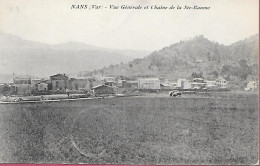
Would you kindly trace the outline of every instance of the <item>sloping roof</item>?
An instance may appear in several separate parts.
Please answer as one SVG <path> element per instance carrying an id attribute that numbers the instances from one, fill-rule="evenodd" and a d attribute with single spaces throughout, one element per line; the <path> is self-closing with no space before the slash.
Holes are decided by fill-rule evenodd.
<path id="1" fill-rule="evenodd" d="M 202 78 L 195 78 L 192 80 L 205 80 Z"/>
<path id="2" fill-rule="evenodd" d="M 69 77 L 64 74 L 57 74 L 55 75 L 50 76 L 50 78 L 57 77 L 62 77 L 65 78 L 63 77 L 67 78 Z"/>
<path id="3" fill-rule="evenodd" d="M 226 79 L 222 77 L 219 77 L 217 80 L 217 81 L 224 80 L 226 81 Z"/>
<path id="4" fill-rule="evenodd" d="M 114 88 L 112 86 L 104 85 L 97 85 L 99 86 L 95 86 L 90 89 L 95 89 L 103 86 L 104 87 Z"/>
<path id="5" fill-rule="evenodd" d="M 160 86 L 169 87 L 171 85 L 164 83 L 160 83 Z"/>
<path id="6" fill-rule="evenodd" d="M 159 82 L 159 78 L 140 78 L 137 80 L 156 80 L 157 81 L 158 80 Z"/>

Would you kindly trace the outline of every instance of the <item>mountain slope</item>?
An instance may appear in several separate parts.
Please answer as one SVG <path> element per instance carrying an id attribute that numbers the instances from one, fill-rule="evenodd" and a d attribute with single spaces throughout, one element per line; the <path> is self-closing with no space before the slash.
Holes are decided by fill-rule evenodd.
<path id="1" fill-rule="evenodd" d="M 256 35 L 228 46 L 226 46 L 210 41 L 202 36 L 198 36 L 188 41 L 182 41 L 154 52 L 142 59 L 136 59 L 124 65 L 116 65 L 86 74 L 84 75 L 90 75 L 101 74 L 115 76 L 139 77 L 148 76 L 155 76 L 161 78 L 166 78 L 175 80 L 179 78 L 189 78 L 193 72 L 199 73 L 202 72 L 204 77 L 211 79 L 211 78 L 215 78 L 221 75 L 230 80 L 235 80 L 258 79 L 258 54 L 259 50 L 258 45 L 258 35 Z"/>
<path id="2" fill-rule="evenodd" d="M 137 57 L 143 57 L 149 53 L 145 51 L 138 51 L 132 50 L 131 54 L 129 54 L 129 50 L 116 50 L 103 48 L 85 44 L 77 42 L 69 42 L 55 45 L 51 45 L 43 43 L 25 40 L 16 36 L 11 35 L 0 32 L 0 74 L 9 74 L 16 73 L 20 75 L 28 74 L 43 77 L 58 73 L 69 73 L 78 72 L 84 70 L 92 70 L 97 69 L 114 64 L 121 63 L 121 62 L 125 63 L 130 61 Z"/>

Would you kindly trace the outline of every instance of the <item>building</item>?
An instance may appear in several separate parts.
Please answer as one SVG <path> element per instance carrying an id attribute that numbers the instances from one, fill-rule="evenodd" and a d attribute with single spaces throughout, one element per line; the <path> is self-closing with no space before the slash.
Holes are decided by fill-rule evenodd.
<path id="1" fill-rule="evenodd" d="M 115 93 L 115 91 L 113 87 L 106 85 L 98 85 L 100 86 L 96 86 L 92 88 L 93 95 L 95 96 L 110 95 L 114 95 Z"/>
<path id="2" fill-rule="evenodd" d="M 32 93 L 34 93 L 38 91 L 38 84 L 42 82 L 42 79 L 31 79 L 31 83 Z"/>
<path id="3" fill-rule="evenodd" d="M 222 77 L 221 77 L 216 80 L 216 84 L 218 88 L 227 88 L 228 86 L 228 82 Z"/>
<path id="4" fill-rule="evenodd" d="M 115 77 L 109 77 L 105 76 L 101 75 L 103 76 L 95 76 L 95 83 L 96 81 L 98 85 L 103 84 L 103 85 L 114 86 L 116 81 L 114 80 L 116 80 Z"/>
<path id="5" fill-rule="evenodd" d="M 195 78 L 191 81 L 193 82 L 200 83 L 204 83 L 205 82 L 203 78 Z"/>
<path id="6" fill-rule="evenodd" d="M 160 89 L 160 80 L 157 78 L 140 78 L 142 79 L 138 79 L 138 89 L 156 90 Z"/>
<path id="7" fill-rule="evenodd" d="M 41 92 L 44 91 L 48 91 L 48 84 L 43 82 L 36 84 L 37 90 L 37 91 Z"/>
<path id="8" fill-rule="evenodd" d="M 208 89 L 215 88 L 217 86 L 217 82 L 215 81 L 206 81 L 206 88 L 210 88 Z"/>
<path id="9" fill-rule="evenodd" d="M 61 92 L 65 93 L 67 91 L 65 90 L 69 88 L 69 78 L 64 74 L 55 74 L 57 75 L 50 76 L 51 83 L 52 87 L 51 88 L 53 92 Z"/>
<path id="10" fill-rule="evenodd" d="M 185 89 L 191 89 L 192 87 L 191 86 L 191 82 L 187 80 L 186 80 L 182 82 L 182 88 Z"/>
<path id="11" fill-rule="evenodd" d="M 186 79 L 178 79 L 177 82 L 176 88 L 184 88 L 184 82 L 188 80 Z"/>
<path id="12" fill-rule="evenodd" d="M 104 83 L 104 85 L 113 86 L 114 86 L 115 82 L 115 77 L 103 77 L 103 80 L 102 80 Z"/>
<path id="13" fill-rule="evenodd" d="M 193 82 L 189 83 L 191 84 L 190 87 L 191 85 L 191 89 L 204 89 L 206 87 L 206 83 Z"/>
<path id="14" fill-rule="evenodd" d="M 14 84 L 31 84 L 31 78 L 19 78 L 17 77 L 13 79 Z"/>
<path id="15" fill-rule="evenodd" d="M 42 82 L 42 79 L 31 79 L 31 85 L 33 86 L 37 84 Z"/>
<path id="16" fill-rule="evenodd" d="M 249 81 L 251 82 L 248 82 L 247 87 L 244 89 L 248 91 L 250 90 L 254 90 L 257 89 L 257 82 L 253 81 Z"/>
<path id="17" fill-rule="evenodd" d="M 14 78 L 14 86 L 16 90 L 16 94 L 19 95 L 31 95 L 32 90 L 31 83 L 31 78 Z"/>
<path id="18" fill-rule="evenodd" d="M 171 89 L 170 85 L 167 83 L 161 83 L 160 85 L 160 89 Z"/>

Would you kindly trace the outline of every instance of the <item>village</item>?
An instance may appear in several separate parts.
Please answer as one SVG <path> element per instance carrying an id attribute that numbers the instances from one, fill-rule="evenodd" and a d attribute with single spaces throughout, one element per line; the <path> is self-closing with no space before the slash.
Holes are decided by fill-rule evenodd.
<path id="1" fill-rule="evenodd" d="M 103 76 L 70 78 L 65 74 L 51 75 L 49 79 L 39 79 L 15 77 L 13 79 L 13 83 L 6 83 L 0 84 L 0 92 L 2 96 L 1 101 L 12 101 L 10 97 L 14 97 L 14 101 L 20 101 L 24 99 L 21 97 L 35 96 L 39 96 L 38 98 L 32 97 L 27 100 L 43 100 L 59 98 L 59 96 L 64 96 L 61 98 L 83 98 L 96 97 L 119 96 L 130 96 L 146 94 L 156 94 L 160 93 L 169 94 L 172 92 L 178 92 L 178 94 L 187 93 L 191 93 L 225 91 L 229 91 L 232 89 L 227 80 L 222 77 L 220 77 L 215 80 L 206 80 L 202 78 L 184 79 L 178 79 L 174 82 L 167 79 L 161 80 L 159 78 L 151 77 L 132 79 L 127 79 L 123 77 L 113 77 Z M 257 89 L 258 85 L 256 81 L 249 81 L 243 91 L 249 91 Z"/>

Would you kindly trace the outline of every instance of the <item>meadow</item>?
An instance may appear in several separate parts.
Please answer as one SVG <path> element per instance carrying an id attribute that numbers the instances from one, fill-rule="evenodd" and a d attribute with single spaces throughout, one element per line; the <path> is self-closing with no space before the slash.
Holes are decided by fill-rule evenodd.
<path id="1" fill-rule="evenodd" d="M 35 103 L 0 104 L 0 162 L 5 163 L 58 163 L 135 164 L 234 164 L 256 164 L 258 159 L 258 94 L 220 94 L 204 97 L 182 97 L 178 98 L 162 97 L 129 97 L 102 99 Z"/>

